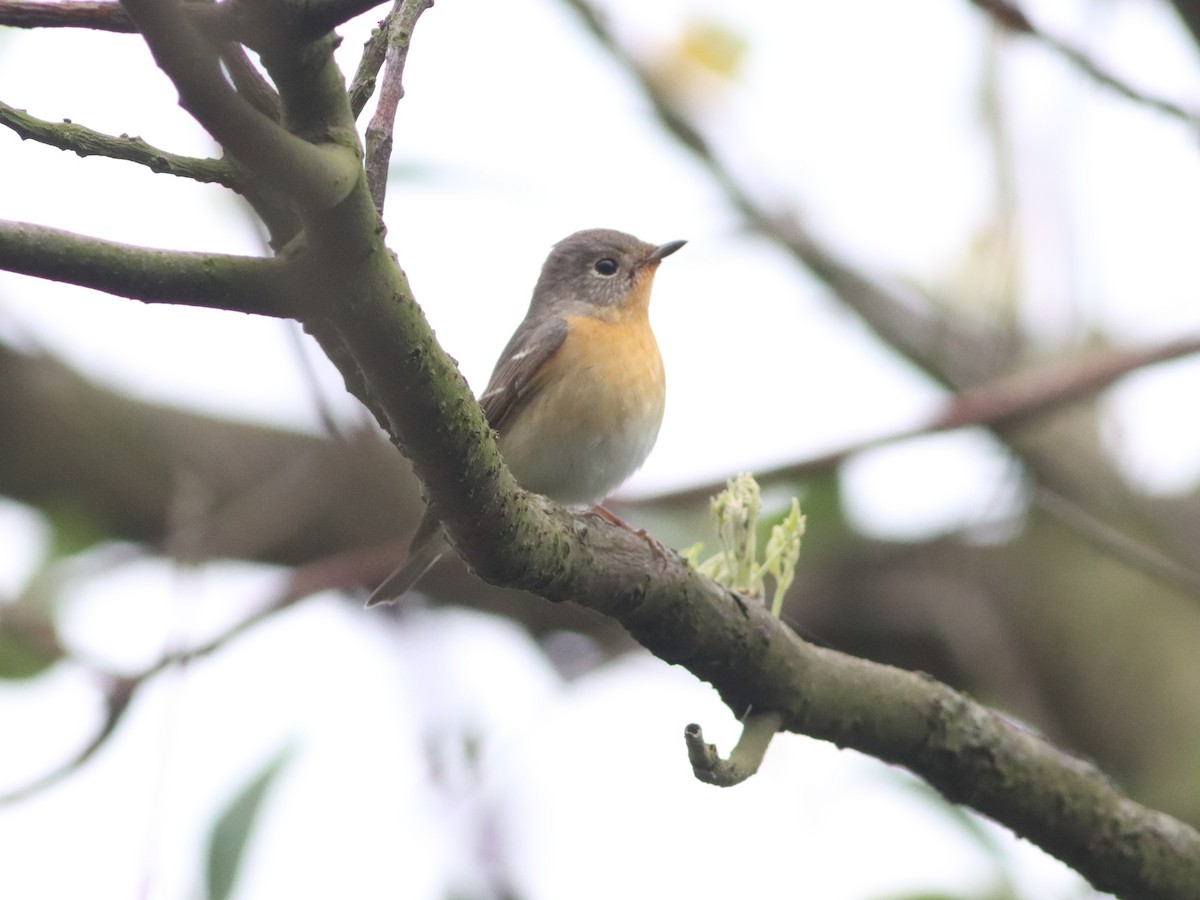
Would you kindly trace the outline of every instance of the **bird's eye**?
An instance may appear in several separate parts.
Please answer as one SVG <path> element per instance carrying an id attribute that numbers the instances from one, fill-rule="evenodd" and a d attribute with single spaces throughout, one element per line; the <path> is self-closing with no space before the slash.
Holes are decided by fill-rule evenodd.
<path id="1" fill-rule="evenodd" d="M 594 265 L 594 269 L 599 275 L 607 277 L 615 274 L 618 270 L 618 263 L 611 258 L 606 258 L 599 259 Z"/>

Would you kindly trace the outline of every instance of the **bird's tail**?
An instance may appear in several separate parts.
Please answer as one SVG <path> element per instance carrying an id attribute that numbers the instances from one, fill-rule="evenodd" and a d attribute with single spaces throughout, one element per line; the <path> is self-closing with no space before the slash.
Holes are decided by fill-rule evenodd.
<path id="1" fill-rule="evenodd" d="M 421 534 L 424 529 L 419 528 L 407 557 L 369 596 L 365 605 L 368 608 L 381 604 L 394 602 L 415 585 L 436 562 L 451 548 L 443 529 L 439 525 L 429 533 Z"/>

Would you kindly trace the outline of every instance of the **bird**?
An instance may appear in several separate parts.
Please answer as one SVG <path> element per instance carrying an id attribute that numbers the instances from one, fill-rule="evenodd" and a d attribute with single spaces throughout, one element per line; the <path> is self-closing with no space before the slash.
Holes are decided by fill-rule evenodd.
<path id="1" fill-rule="evenodd" d="M 614 229 L 591 229 L 576 232 L 554 244 L 543 265 L 526 314 L 504 349 L 479 400 L 506 463 L 520 486 L 569 507 L 586 507 L 600 503 L 643 464 L 657 440 L 665 406 L 665 375 L 661 355 L 648 318 L 651 287 L 660 262 L 686 244 L 682 239 L 655 245 Z M 394 601 L 410 589 L 451 547 L 439 520 L 428 509 L 414 534 L 406 560 L 367 598 L 366 607 Z"/>

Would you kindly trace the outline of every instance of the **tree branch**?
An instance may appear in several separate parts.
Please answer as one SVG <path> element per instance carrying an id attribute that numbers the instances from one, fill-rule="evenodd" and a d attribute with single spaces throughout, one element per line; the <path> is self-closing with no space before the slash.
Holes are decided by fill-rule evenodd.
<path id="1" fill-rule="evenodd" d="M 757 773 L 771 740 L 780 728 L 782 717 L 777 713 L 751 713 L 744 718 L 742 733 L 728 759 L 721 759 L 715 745 L 705 743 L 702 728 L 697 724 L 689 724 L 684 731 L 685 742 L 695 777 L 700 781 L 720 787 L 728 787 L 741 783 Z"/>
<path id="2" fill-rule="evenodd" d="M 136 33 L 137 29 L 123 8 L 117 2 L 26 2 L 22 0 L 3 0 L 0 4 L 0 25 L 21 28 L 59 28 L 68 27 L 122 33 Z"/>
<path id="3" fill-rule="evenodd" d="M 93 155 L 138 163 L 157 173 L 163 173 L 207 183 L 217 183 L 241 194 L 245 189 L 238 172 L 225 161 L 181 156 L 153 147 L 139 137 L 108 135 L 69 121 L 55 123 L 32 116 L 25 111 L 16 109 L 0 101 L 0 124 L 7 126 L 23 139 L 30 139 L 46 145 L 73 152 L 82 157 Z"/>
<path id="4" fill-rule="evenodd" d="M 953 318 L 929 314 L 924 298 L 863 272 L 838 251 L 823 244 L 801 224 L 802 217 L 793 212 L 772 213 L 756 201 L 754 192 L 723 165 L 701 133 L 690 123 L 673 98 L 620 42 L 587 0 L 563 0 L 581 16 L 584 26 L 641 86 L 665 130 L 698 158 L 732 205 L 755 230 L 781 248 L 825 284 L 838 299 L 859 315 L 880 338 L 941 384 L 955 390 L 967 389 L 1012 367 L 1020 346 L 1012 342 L 998 344 L 995 337 Z M 1105 505 L 1141 512 L 1150 528 L 1169 536 L 1171 523 L 1157 522 L 1157 507 L 1136 496 L 1096 446 L 1091 420 L 1082 424 L 1089 432 L 1050 442 L 1036 440 L 1038 436 L 1008 428 L 994 431 L 1014 451 L 1037 481 L 1067 495 L 1097 516 Z M 767 186 L 758 188 L 760 197 L 787 194 Z M 1081 466 L 1079 456 L 1088 453 L 1089 466 Z"/>
<path id="5" fill-rule="evenodd" d="M 314 37 L 329 31 L 357 16 L 383 4 L 387 0 L 304 0 L 296 4 L 296 9 L 302 16 L 307 34 Z"/>
<path id="6" fill-rule="evenodd" d="M 0 25 L 21 28 L 79 28 L 109 32 L 135 34 L 138 30 L 126 10 L 117 2 L 104 2 L 100 0 L 72 0 L 68 2 L 37 2 L 33 0 L 0 0 Z M 183 6 L 189 16 L 214 34 L 228 30 L 229 6 L 205 0 L 183 0 Z"/>
<path id="7" fill-rule="evenodd" d="M 433 0 L 398 0 L 394 12 L 386 21 L 387 50 L 385 75 L 376 110 L 366 130 L 366 172 L 369 188 L 377 209 L 383 213 L 393 141 L 393 132 L 397 107 L 404 94 L 402 79 L 412 34 L 418 19 L 423 12 L 433 5 Z"/>
<path id="8" fill-rule="evenodd" d="M 1082 401 L 1105 389 L 1123 377 L 1145 368 L 1200 352 L 1200 337 L 1176 339 L 1141 349 L 1105 349 L 1083 354 L 1075 360 L 1056 363 L 1033 372 L 1024 372 L 1002 377 L 954 395 L 941 409 L 923 422 L 809 458 L 756 472 L 755 477 L 764 487 L 773 483 L 790 483 L 835 468 L 854 456 L 872 449 L 921 437 L 972 427 L 986 427 L 996 432 L 1025 425 L 1070 403 Z M 723 488 L 724 481 L 708 483 L 654 495 L 652 502 L 690 503 L 702 501 Z"/>
<path id="9" fill-rule="evenodd" d="M 144 302 L 198 306 L 276 317 L 293 317 L 298 313 L 288 283 L 291 279 L 289 263 L 239 256 L 158 250 L 82 236 L 67 231 L 23 223 L 0 221 L 0 269 L 85 287 Z"/>
<path id="10" fill-rule="evenodd" d="M 1019 5 L 1009 0 L 969 0 L 972 4 L 987 13 L 995 23 L 1012 33 L 1029 37 L 1056 53 L 1091 79 L 1127 99 L 1175 118 L 1194 129 L 1200 127 L 1200 112 L 1190 110 L 1175 102 L 1155 96 L 1132 86 L 1112 73 L 1081 50 L 1064 40 L 1050 35 L 1033 23 Z"/>
<path id="11" fill-rule="evenodd" d="M 31 2 L 27 0 L 0 0 L 0 25 L 22 28 L 62 28 L 69 27 L 121 33 L 136 33 L 140 30 L 129 13 L 120 3 L 91 0 L 73 0 L 69 2 Z M 271 11 L 277 23 L 298 26 L 298 34 L 311 38 L 318 37 L 362 13 L 382 4 L 386 0 L 307 0 L 298 2 L 276 5 Z M 215 3 L 210 0 L 182 0 L 182 6 L 189 16 L 211 33 L 234 37 L 240 12 L 233 4 Z"/>
<path id="12" fill-rule="evenodd" d="M 125 677 L 101 669 L 78 658 L 70 661 L 87 669 L 103 686 L 106 714 L 95 733 L 75 754 L 28 783 L 0 794 L 0 806 L 16 803 L 55 785 L 79 770 L 104 746 L 124 717 L 137 691 L 161 673 L 212 654 L 280 612 L 319 592 L 352 587 L 357 573 L 353 565 L 347 566 L 343 556 L 334 556 L 293 570 L 282 592 L 268 604 L 207 641 L 187 650 L 169 654 L 137 674 Z M 37 627 L 38 623 L 27 622 L 26 627 Z"/>
<path id="13" fill-rule="evenodd" d="M 396 0 L 393 8 L 378 25 L 364 44 L 363 53 L 350 84 L 348 95 L 352 112 L 356 120 L 375 91 L 377 75 L 385 61 L 389 44 L 390 24 L 405 0 Z"/>
<path id="14" fill-rule="evenodd" d="M 336 334 L 342 373 L 412 459 L 438 513 L 463 555 L 486 579 L 535 591 L 554 601 L 572 599 L 620 621 L 648 650 L 712 683 L 733 711 L 778 712 L 785 728 L 858 749 L 916 771 L 952 800 L 969 804 L 1036 842 L 1082 872 L 1098 887 L 1138 898 L 1192 897 L 1200 876 L 1200 834 L 1169 817 L 1146 810 L 1119 794 L 1101 774 L 931 679 L 808 645 L 759 605 L 729 593 L 679 561 L 651 550 L 640 536 L 592 517 L 576 515 L 519 489 L 500 458 L 486 420 L 451 360 L 440 350 L 398 266 L 382 242 L 379 217 L 362 178 L 355 178 L 341 195 L 325 183 L 320 200 L 308 204 L 306 278 L 301 285 L 310 324 L 322 335 Z M 128 0 L 159 61 L 178 84 L 186 107 L 219 138 L 228 130 L 239 141 L 248 110 L 236 105 L 210 54 L 196 48 L 194 32 L 175 6 L 150 0 Z M 281 57 L 267 62 L 291 115 L 304 114 L 301 131 L 344 128 L 325 74 L 311 110 L 296 110 L 302 80 L 292 84 Z M 270 121 L 255 113 L 248 130 L 272 139 L 251 166 L 257 170 L 293 146 L 260 123 Z M 310 171 L 285 157 L 273 163 L 291 169 L 289 187 L 310 187 L 298 173 Z M 329 43 L 304 49 L 326 54 Z M 310 175 L 326 175 L 314 161 Z"/>
<path id="15" fill-rule="evenodd" d="M 322 143 L 312 143 L 280 126 L 258 110 L 236 92 L 223 75 L 213 47 L 174 0 L 123 0 L 123 4 L 142 32 L 159 66 L 179 90 L 180 104 L 233 156 L 266 184 L 286 194 L 302 208 L 317 210 L 331 208 L 344 199 L 361 173 L 356 135 L 334 127 L 320 137 Z"/>

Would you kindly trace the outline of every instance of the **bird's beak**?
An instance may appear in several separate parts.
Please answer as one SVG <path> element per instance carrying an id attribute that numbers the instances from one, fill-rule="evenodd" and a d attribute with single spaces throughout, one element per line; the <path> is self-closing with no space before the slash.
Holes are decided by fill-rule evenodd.
<path id="1" fill-rule="evenodd" d="M 676 240 L 659 245 L 648 255 L 645 261 L 647 263 L 656 263 L 675 252 L 684 246 L 688 242 L 685 240 Z"/>

